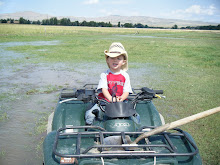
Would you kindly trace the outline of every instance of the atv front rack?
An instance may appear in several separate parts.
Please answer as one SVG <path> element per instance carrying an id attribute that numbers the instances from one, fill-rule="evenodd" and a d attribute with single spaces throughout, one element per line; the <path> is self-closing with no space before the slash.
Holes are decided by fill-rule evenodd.
<path id="1" fill-rule="evenodd" d="M 73 126 L 73 127 L 60 128 L 57 132 L 53 149 L 53 154 L 59 157 L 74 158 L 99 158 L 103 157 L 112 158 L 117 157 L 115 158 L 124 157 L 129 158 L 136 157 L 158 157 L 171 156 L 169 157 L 178 156 L 192 156 L 198 153 L 198 149 L 187 133 L 179 129 L 172 129 L 176 131 L 174 133 L 166 132 L 161 133 L 148 138 L 139 142 L 139 144 L 128 144 L 126 136 L 128 136 L 134 139 L 138 136 L 143 133 L 143 131 L 135 132 L 106 132 L 103 128 L 96 126 Z M 105 138 L 112 136 L 117 136 L 121 137 L 122 144 L 118 145 L 108 145 L 104 144 Z M 62 140 L 71 141 L 73 145 L 68 145 L 71 151 L 70 153 L 62 153 L 63 150 L 58 148 L 62 144 Z M 179 151 L 178 146 L 182 144 L 187 145 L 183 151 L 182 147 Z M 85 142 L 89 138 L 91 142 L 92 138 L 92 145 Z M 154 127 L 143 127 L 145 128 L 151 129 Z M 84 131 L 84 129 L 88 129 L 88 131 Z M 93 152 L 94 149 L 97 152 Z M 180 141 L 181 143 L 177 142 Z"/>

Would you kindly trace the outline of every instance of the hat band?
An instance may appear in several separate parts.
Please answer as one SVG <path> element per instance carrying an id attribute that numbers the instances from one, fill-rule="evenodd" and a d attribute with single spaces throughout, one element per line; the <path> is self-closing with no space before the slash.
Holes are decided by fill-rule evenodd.
<path id="1" fill-rule="evenodd" d="M 108 52 L 111 53 L 122 53 L 120 52 Z"/>

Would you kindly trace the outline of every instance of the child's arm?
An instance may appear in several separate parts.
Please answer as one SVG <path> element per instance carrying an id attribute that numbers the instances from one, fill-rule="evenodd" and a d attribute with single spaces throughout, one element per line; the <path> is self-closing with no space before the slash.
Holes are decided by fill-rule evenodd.
<path id="1" fill-rule="evenodd" d="M 106 99 L 107 98 L 111 103 L 112 101 L 112 97 L 109 92 L 108 89 L 104 88 L 102 88 L 102 92 Z"/>
<path id="2" fill-rule="evenodd" d="M 106 88 L 102 88 L 102 92 L 106 99 L 107 98 L 111 103 L 112 101 L 112 97 L 109 92 Z M 121 101 L 121 102 L 125 100 L 125 98 L 126 100 L 129 95 L 129 92 L 124 92 L 121 96 L 117 97 L 117 101 Z M 114 97 L 113 100 L 114 103 L 116 101 Z"/>
<path id="3" fill-rule="evenodd" d="M 119 97 L 119 101 L 121 101 L 121 102 L 125 100 L 125 98 L 126 100 L 129 95 L 129 92 L 125 92 Z"/>

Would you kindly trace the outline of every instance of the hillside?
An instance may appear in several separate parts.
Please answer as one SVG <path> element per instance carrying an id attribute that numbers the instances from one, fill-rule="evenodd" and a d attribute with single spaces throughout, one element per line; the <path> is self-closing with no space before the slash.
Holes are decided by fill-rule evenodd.
<path id="1" fill-rule="evenodd" d="M 143 16 L 128 16 L 110 15 L 112 16 L 98 17 L 86 17 L 62 16 L 56 16 L 58 19 L 65 18 L 70 18 L 71 21 L 77 21 L 81 22 L 85 20 L 85 21 L 90 22 L 88 21 L 103 22 L 110 22 L 113 24 L 118 24 L 119 21 L 122 24 L 127 23 L 131 23 L 133 24 L 140 23 L 144 25 L 152 26 L 157 27 L 171 27 L 176 24 L 178 27 L 187 26 L 195 26 L 212 25 L 216 25 L 219 23 L 215 23 L 196 21 L 185 20 L 173 19 L 168 19 L 158 18 Z M 56 17 L 51 15 L 38 13 L 30 11 L 26 11 L 24 12 L 18 12 L 14 13 L 0 14 L 0 19 L 4 19 L 11 18 L 17 20 L 21 17 L 22 17 L 29 20 L 34 21 L 40 20 L 41 21 L 44 19 L 48 19 L 52 17 Z"/>

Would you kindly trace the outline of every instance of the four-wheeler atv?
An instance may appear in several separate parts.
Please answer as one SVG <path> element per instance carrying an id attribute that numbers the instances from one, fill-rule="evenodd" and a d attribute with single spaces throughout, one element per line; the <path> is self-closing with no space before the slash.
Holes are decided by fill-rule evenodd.
<path id="1" fill-rule="evenodd" d="M 163 118 L 158 112 L 151 100 L 160 96 L 156 94 L 162 94 L 163 90 L 153 90 L 146 87 L 134 90 L 134 94 L 130 95 L 125 102 L 109 102 L 104 99 L 98 97 L 97 90 L 89 85 L 85 85 L 83 89 L 62 89 L 56 110 L 50 117 L 48 125 L 48 133 L 43 143 L 44 161 L 44 165 L 70 164 L 91 165 L 105 164 L 106 165 L 150 165 L 154 164 L 161 165 L 201 165 L 202 163 L 197 146 L 190 134 L 178 128 L 172 130 L 168 132 L 163 132 L 143 139 L 137 144 L 131 143 L 141 134 L 164 124 Z M 84 117 L 87 109 L 96 103 L 101 110 L 94 110 L 95 119 L 92 125 L 86 125 Z"/>

